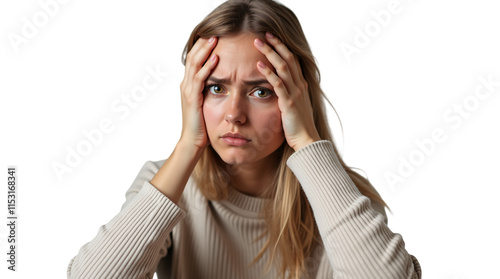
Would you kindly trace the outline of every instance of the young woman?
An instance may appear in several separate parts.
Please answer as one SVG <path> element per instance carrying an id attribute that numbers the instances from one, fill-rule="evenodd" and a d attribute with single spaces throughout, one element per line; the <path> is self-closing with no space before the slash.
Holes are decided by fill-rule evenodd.
<path id="1" fill-rule="evenodd" d="M 183 127 L 179 141 L 168 160 L 146 162 L 127 193 L 125 202 L 119 214 L 108 223 L 100 228 L 96 237 L 82 248 L 68 266 L 68 278 L 151 278 L 155 272 L 162 278 L 422 278 L 418 260 L 406 251 L 402 237 L 388 229 L 384 202 L 367 180 L 349 168 L 338 155 L 328 127 L 324 106 L 325 97 L 319 85 L 319 72 L 298 20 L 291 10 L 272 0 L 231 0 L 219 6 L 194 29 L 184 51 L 185 74 L 181 86 Z"/>

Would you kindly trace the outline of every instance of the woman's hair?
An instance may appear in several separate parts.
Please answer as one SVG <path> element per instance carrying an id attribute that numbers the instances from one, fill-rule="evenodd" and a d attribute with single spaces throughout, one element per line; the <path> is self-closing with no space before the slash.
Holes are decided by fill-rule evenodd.
<path id="1" fill-rule="evenodd" d="M 183 52 L 182 61 L 185 66 L 187 54 L 200 37 L 206 38 L 213 36 L 220 37 L 234 35 L 244 32 L 252 33 L 265 42 L 266 30 L 279 38 L 298 59 L 305 79 L 308 85 L 308 91 L 313 110 L 314 122 L 321 139 L 333 141 L 326 116 L 324 100 L 331 104 L 320 87 L 320 73 L 298 19 L 290 9 L 279 3 L 271 0 L 229 0 L 219 6 L 202 20 L 193 30 Z M 259 260 L 267 249 L 270 254 L 266 273 L 274 262 L 277 266 L 280 277 L 284 278 L 287 270 L 291 278 L 300 278 L 306 271 L 305 260 L 312 255 L 313 250 L 320 241 L 319 235 L 311 207 L 296 177 L 286 164 L 288 158 L 293 154 L 294 150 L 285 141 L 275 153 L 281 158 L 276 164 L 276 172 L 263 196 L 272 198 L 263 211 L 267 224 L 267 232 L 260 237 L 268 236 L 264 246 L 252 264 Z M 193 177 L 197 185 L 206 198 L 212 200 L 219 200 L 227 198 L 232 169 L 229 165 L 225 164 L 213 148 L 208 146 L 193 171 Z M 387 206 L 368 180 L 354 171 L 343 162 L 334 143 L 334 150 L 342 166 L 362 194 L 383 205 Z"/>

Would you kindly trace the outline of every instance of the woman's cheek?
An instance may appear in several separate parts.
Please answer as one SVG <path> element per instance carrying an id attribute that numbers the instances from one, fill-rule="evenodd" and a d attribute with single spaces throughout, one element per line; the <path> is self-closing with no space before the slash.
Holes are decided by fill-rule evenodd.
<path id="1" fill-rule="evenodd" d="M 283 128 L 281 116 L 281 111 L 278 109 L 273 115 L 269 121 L 269 126 L 271 130 L 277 133 L 283 133 Z"/>
<path id="2" fill-rule="evenodd" d="M 275 106 L 267 106 L 264 110 L 263 108 L 255 110 L 253 114 L 254 124 L 258 123 L 257 131 L 263 129 L 267 131 L 271 131 L 276 134 L 282 133 L 283 131 L 281 120 L 281 112 L 277 105 Z"/>
<path id="3" fill-rule="evenodd" d="M 216 104 L 214 104 L 213 100 L 207 99 L 206 99 L 203 105 L 203 114 L 205 122 L 207 128 L 207 132 L 209 135 L 211 131 L 212 132 L 213 128 L 217 126 L 218 121 L 221 117 L 222 110 L 217 108 Z"/>
<path id="4" fill-rule="evenodd" d="M 281 112 L 278 105 L 277 98 L 275 101 L 268 105 L 268 106 L 265 111 L 267 113 L 261 113 L 259 117 L 263 118 L 261 123 L 266 123 L 266 127 L 276 133 L 280 133 L 284 131 L 283 130 L 281 118 Z"/>

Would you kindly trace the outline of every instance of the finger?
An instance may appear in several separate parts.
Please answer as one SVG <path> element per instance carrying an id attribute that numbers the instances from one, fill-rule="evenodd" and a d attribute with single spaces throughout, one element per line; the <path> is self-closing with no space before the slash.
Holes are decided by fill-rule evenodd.
<path id="1" fill-rule="evenodd" d="M 191 49 L 191 51 L 189 52 L 196 53 L 197 53 L 210 38 L 206 38 L 200 37 L 195 43 Z"/>
<path id="2" fill-rule="evenodd" d="M 208 58 L 208 56 L 212 50 L 215 45 L 215 37 L 210 37 L 212 38 L 203 39 L 198 46 L 191 55 L 190 59 L 186 63 L 186 67 L 187 73 L 186 77 L 188 82 L 192 81 L 194 76 L 197 73 Z"/>
<path id="3" fill-rule="evenodd" d="M 282 99 L 287 100 L 289 96 L 289 92 L 288 92 L 285 84 L 281 78 L 277 76 L 274 72 L 261 61 L 257 62 L 257 67 L 260 73 L 265 76 L 273 88 L 278 98 Z"/>
<path id="4" fill-rule="evenodd" d="M 205 63 L 216 44 L 217 40 L 217 38 L 216 37 L 212 37 L 204 43 L 196 53 L 195 52 L 192 60 L 191 60 L 189 73 L 189 77 L 192 79 L 203 65 Z"/>
<path id="5" fill-rule="evenodd" d="M 277 72 L 277 74 L 285 84 L 285 86 L 289 86 L 289 88 L 294 85 L 294 81 L 290 72 L 288 62 L 284 60 L 281 56 L 268 45 L 262 42 L 260 39 L 256 38 L 254 41 L 254 44 L 260 52 L 264 54 L 271 64 L 273 65 Z"/>
<path id="6" fill-rule="evenodd" d="M 209 39 L 204 39 L 199 46 L 191 56 L 189 62 L 186 63 L 187 72 L 187 76 L 188 80 L 192 80 L 193 78 L 206 61 L 209 55 L 215 46 L 217 42 L 217 37 L 212 37 Z"/>
<path id="7" fill-rule="evenodd" d="M 303 78 L 301 67 L 296 55 L 294 55 L 282 41 L 269 32 L 266 32 L 266 38 L 269 44 L 271 44 L 276 50 L 279 55 L 283 59 L 288 63 L 289 69 L 292 76 L 292 80 L 295 82 L 299 82 Z"/>
<path id="8" fill-rule="evenodd" d="M 203 89 L 205 85 L 205 81 L 208 77 L 213 69 L 214 69 L 218 62 L 218 57 L 216 54 L 212 54 L 210 57 L 203 66 L 195 75 L 193 78 L 192 91 L 198 93 L 202 93 Z"/>
<path id="9" fill-rule="evenodd" d="M 210 38 L 199 38 L 192 47 L 190 51 L 188 53 L 186 57 L 185 71 L 185 75 L 186 77 L 189 69 L 189 64 L 187 63 L 193 59 L 195 55 L 208 40 Z"/>

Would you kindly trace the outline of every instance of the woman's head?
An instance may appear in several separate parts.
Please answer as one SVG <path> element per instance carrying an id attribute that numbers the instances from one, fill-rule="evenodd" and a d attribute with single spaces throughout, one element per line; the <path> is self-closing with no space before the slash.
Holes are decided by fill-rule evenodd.
<path id="1" fill-rule="evenodd" d="M 269 156 L 280 147 L 285 139 L 281 123 L 281 114 L 278 104 L 278 98 L 271 85 L 261 73 L 256 68 L 258 61 L 264 61 L 272 70 L 272 66 L 263 54 L 256 49 L 253 44 L 256 34 L 245 32 L 219 37 L 217 45 L 213 51 L 219 58 L 219 62 L 206 81 L 204 96 L 203 112 L 208 136 L 211 146 L 225 163 L 237 166 L 252 164 L 257 165 L 259 169 L 269 167 L 269 161 L 276 158 Z M 238 140 L 234 137 L 243 137 Z"/>
<path id="2" fill-rule="evenodd" d="M 268 0 L 255 1 L 243 0 L 236 0 L 223 3 L 208 15 L 193 31 L 185 47 L 182 60 L 184 64 L 188 53 L 199 38 L 217 36 L 219 40 L 214 53 L 221 55 L 218 64 L 210 77 L 233 77 L 233 82 L 241 82 L 244 74 L 265 79 L 255 68 L 259 58 L 273 69 L 271 65 L 267 60 L 253 45 L 253 39 L 258 38 L 266 42 L 265 33 L 270 32 L 280 39 L 297 58 L 302 68 L 303 74 L 309 86 L 309 92 L 315 116 L 315 121 L 322 127 L 317 127 L 321 137 L 327 140 L 329 132 L 326 123 L 326 117 L 316 117 L 324 111 L 323 106 L 322 93 L 319 89 L 319 72 L 299 22 L 294 13 L 286 7 L 276 2 Z M 219 155 L 223 161 L 230 164 L 245 163 L 261 159 L 279 148 L 284 139 L 280 126 L 281 120 L 277 106 L 277 98 L 275 94 L 265 108 L 261 105 L 259 119 L 244 119 L 260 121 L 246 124 L 260 130 L 259 135 L 247 130 L 251 135 L 245 135 L 244 131 L 238 132 L 244 136 L 259 136 L 260 141 L 255 140 L 242 148 L 227 148 L 221 137 L 224 133 L 238 131 L 234 125 L 219 125 L 216 130 L 216 122 L 220 123 L 232 119 L 224 120 L 221 114 L 228 111 L 228 99 L 225 108 L 216 108 L 212 98 L 204 99 L 210 101 L 204 105 L 205 118 L 209 138 L 212 145 L 211 149 Z M 255 108 L 255 106 L 245 107 L 245 103 L 240 100 L 231 100 L 235 113 L 239 112 L 236 108 Z M 233 72 L 237 67 L 245 67 L 246 73 Z M 224 90 L 223 88 L 213 87 L 208 89 L 205 96 L 215 90 Z M 271 90 L 270 84 L 265 82 L 262 86 Z M 267 125 L 256 127 L 262 121 L 266 121 Z M 275 108 L 271 115 L 269 108 L 271 105 Z M 225 91 L 236 91 L 234 86 Z M 230 52 L 240 50 L 231 57 Z M 219 115 L 208 112 L 218 111 Z M 215 84 L 212 80 L 206 84 Z M 247 127 L 241 126 L 242 131 Z M 242 90 L 247 88 L 238 87 Z M 225 52 L 218 52 L 218 49 Z"/>

